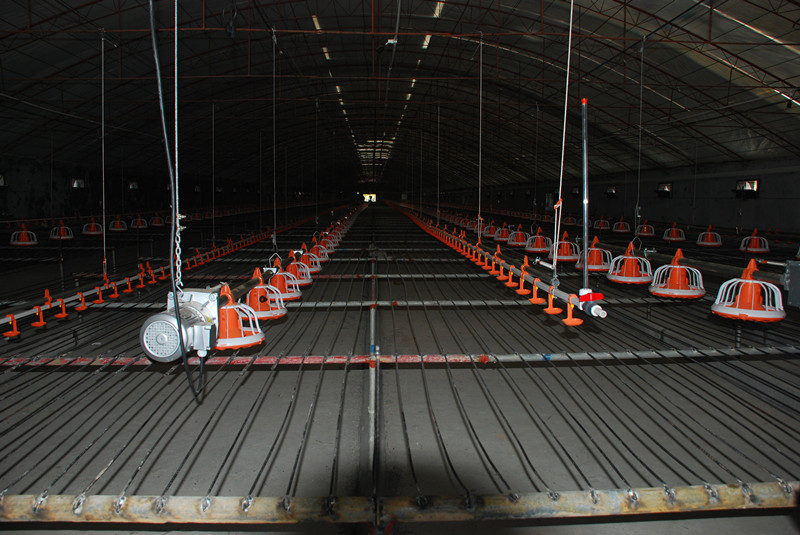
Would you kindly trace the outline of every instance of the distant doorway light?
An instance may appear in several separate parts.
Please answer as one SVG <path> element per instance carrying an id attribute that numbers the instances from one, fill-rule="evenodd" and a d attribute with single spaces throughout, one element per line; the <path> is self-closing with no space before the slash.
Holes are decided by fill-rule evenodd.
<path id="1" fill-rule="evenodd" d="M 364 193 L 362 194 L 364 201 L 365 202 L 376 202 L 376 194 L 374 193 Z"/>

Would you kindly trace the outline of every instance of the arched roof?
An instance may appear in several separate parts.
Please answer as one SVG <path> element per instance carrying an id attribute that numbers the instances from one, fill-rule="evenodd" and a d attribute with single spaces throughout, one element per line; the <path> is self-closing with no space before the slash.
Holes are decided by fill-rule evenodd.
<path id="1" fill-rule="evenodd" d="M 500 185 L 557 180 L 559 174 L 567 56 L 570 36 L 570 2 L 564 0 L 464 1 L 407 1 L 199 0 L 178 2 L 178 59 L 180 170 L 197 181 L 214 173 L 219 180 L 233 182 L 271 181 L 273 166 L 286 187 L 306 187 L 315 176 L 331 193 L 349 187 L 400 190 L 422 177 L 424 189 L 434 188 L 437 175 L 443 190 L 474 187 L 479 169 L 484 185 Z M 800 108 L 798 56 L 800 49 L 800 3 L 788 0 L 579 0 L 574 2 L 565 175 L 580 175 L 580 98 L 588 98 L 590 171 L 595 174 L 723 162 L 800 157 Z M 5 1 L 0 15 L 0 155 L 48 159 L 95 171 L 100 165 L 100 124 L 105 126 L 107 171 L 139 176 L 141 180 L 166 176 L 147 0 Z M 170 129 L 173 79 L 173 2 L 156 1 L 155 18 Z"/>

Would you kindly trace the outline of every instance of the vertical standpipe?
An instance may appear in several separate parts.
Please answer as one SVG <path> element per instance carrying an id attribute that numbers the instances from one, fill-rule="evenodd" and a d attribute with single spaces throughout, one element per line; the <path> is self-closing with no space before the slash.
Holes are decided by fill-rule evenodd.
<path id="1" fill-rule="evenodd" d="M 588 208 L 589 201 L 588 192 L 588 135 L 587 114 L 588 98 L 581 98 L 582 127 L 582 162 L 583 170 L 582 177 L 583 199 L 583 244 L 584 258 L 583 281 L 582 288 L 588 289 L 588 250 L 589 246 L 588 233 L 588 225 L 589 221 Z"/>

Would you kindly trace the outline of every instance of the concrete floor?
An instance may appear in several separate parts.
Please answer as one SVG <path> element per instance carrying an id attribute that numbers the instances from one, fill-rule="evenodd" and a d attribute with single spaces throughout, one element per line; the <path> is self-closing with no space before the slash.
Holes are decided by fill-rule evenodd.
<path id="1" fill-rule="evenodd" d="M 696 484 L 768 481 L 770 472 L 795 481 L 800 473 L 797 426 L 790 424 L 800 412 L 796 360 L 788 355 L 770 359 L 578 362 L 479 366 L 431 364 L 381 367 L 380 495 L 449 494 L 472 493 L 541 492 L 546 486 L 558 490 L 586 489 L 585 477 L 598 489 Z M 201 406 L 193 403 L 180 368 L 166 366 L 69 370 L 4 371 L 1 417 L 7 430 L 0 441 L 0 488 L 32 465 L 33 473 L 13 485 L 8 494 L 79 494 L 100 473 L 89 494 L 117 495 L 126 486 L 130 495 L 245 496 L 253 487 L 257 496 L 327 496 L 333 479 L 333 496 L 370 495 L 370 469 L 367 457 L 369 368 L 363 365 L 323 367 L 311 363 L 301 367 L 209 368 L 207 396 Z M 381 354 L 558 352 L 672 348 L 656 337 L 641 336 L 623 321 L 589 322 L 573 332 L 531 307 L 395 307 L 377 312 L 378 340 Z M 377 267 L 382 274 L 476 273 L 480 271 L 385 208 L 374 207 L 362 215 L 324 274 L 304 295 L 304 302 L 368 301 L 373 291 L 368 280 L 351 277 L 371 273 L 367 247 L 376 242 L 385 258 Z M 781 510 L 638 517 L 401 524 L 392 533 L 540 533 L 545 534 L 662 533 L 800 533 L 797 515 Z M 347 307 L 292 310 L 286 318 L 265 326 L 267 344 L 241 354 L 278 355 L 355 355 L 369 353 L 369 308 L 351 305 Z M 367 533 L 366 525 L 194 526 L 0 523 L 0 530 L 12 533 Z M 510 299 L 508 290 L 490 279 L 437 280 L 383 279 L 375 286 L 378 299 Z M 140 354 L 134 335 L 147 312 L 126 312 L 113 335 L 91 339 L 96 316 L 85 315 L 82 345 L 69 347 L 68 352 L 109 356 Z M 648 320 L 662 330 L 682 316 L 701 318 L 703 305 L 689 304 L 676 311 L 648 306 Z M 796 311 L 787 323 L 771 331 L 745 331 L 743 341 L 785 340 L 797 335 Z M 712 341 L 732 338 L 727 324 L 710 322 L 700 328 Z M 34 345 L 12 347 L 17 354 L 44 353 Z M 228 272 L 242 271 L 247 264 L 221 264 Z M 151 292 L 139 296 L 143 303 L 164 299 Z M 407 426 L 408 449 L 401 419 L 401 403 Z M 388 260 L 413 254 L 417 262 Z M 68 349 L 47 343 L 49 354 Z M 49 332 L 57 341 L 58 326 Z M 618 308 L 618 317 L 632 312 Z M 439 439 L 432 418 L 439 422 Z"/>

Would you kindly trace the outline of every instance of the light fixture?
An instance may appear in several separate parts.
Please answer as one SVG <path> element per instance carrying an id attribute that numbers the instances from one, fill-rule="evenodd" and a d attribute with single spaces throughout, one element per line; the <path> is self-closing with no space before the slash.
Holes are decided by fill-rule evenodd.
<path id="1" fill-rule="evenodd" d="M 439 18 L 441 15 L 445 2 L 443 1 L 438 1 L 436 5 L 433 15 L 434 18 Z"/>
<path id="2" fill-rule="evenodd" d="M 75 189 L 84 189 L 85 187 L 85 183 L 84 179 L 79 178 L 75 178 L 71 180 L 71 187 Z"/>
<path id="3" fill-rule="evenodd" d="M 338 86 L 335 86 L 337 93 L 341 94 L 341 87 L 337 85 Z"/>
<path id="4" fill-rule="evenodd" d="M 412 79 L 411 84 L 411 88 L 413 88 L 415 86 L 416 80 L 417 79 Z"/>
<path id="5" fill-rule="evenodd" d="M 327 60 L 331 60 L 331 58 L 329 54 L 328 49 L 325 45 L 324 47 L 323 45 L 322 50 L 326 59 Z"/>
<path id="6" fill-rule="evenodd" d="M 406 96 L 406 100 L 410 100 L 410 99 L 412 95 L 413 94 L 409 93 Z"/>
<path id="7" fill-rule="evenodd" d="M 430 43 L 431 37 L 432 39 L 432 35 L 429 34 L 425 36 L 422 46 L 422 49 L 427 49 Z"/>
<path id="8" fill-rule="evenodd" d="M 312 15 L 312 20 L 314 24 L 314 26 L 317 31 L 321 31 L 321 27 L 319 23 L 318 19 L 316 15 Z"/>

